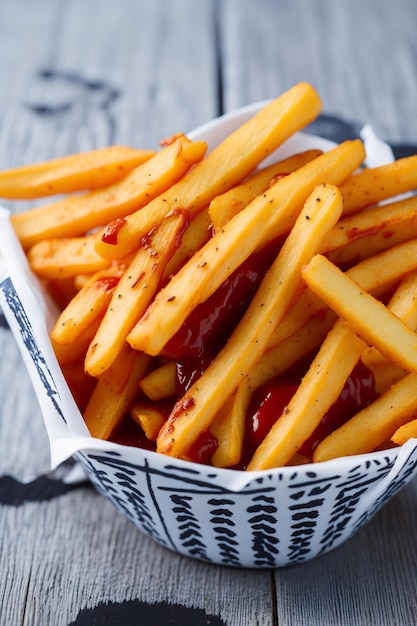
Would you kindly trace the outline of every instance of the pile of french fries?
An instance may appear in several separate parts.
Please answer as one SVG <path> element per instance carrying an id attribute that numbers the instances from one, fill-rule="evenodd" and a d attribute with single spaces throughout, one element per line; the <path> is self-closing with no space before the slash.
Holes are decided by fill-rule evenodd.
<path id="1" fill-rule="evenodd" d="M 92 436 L 107 440 L 126 416 L 135 421 L 158 452 L 186 460 L 201 436 L 209 432 L 217 443 L 210 461 L 215 467 L 238 467 L 241 462 L 247 414 L 253 393 L 269 381 L 277 380 L 309 354 L 312 360 L 295 393 L 247 464 L 246 470 L 258 470 L 302 462 L 319 462 L 342 456 L 371 452 L 389 445 L 400 445 L 417 434 L 417 195 L 417 155 L 378 168 L 364 169 L 365 150 L 361 140 L 347 141 L 324 153 L 310 149 L 267 167 L 261 163 L 287 139 L 313 121 L 321 110 L 321 100 L 312 86 L 302 82 L 275 99 L 208 153 L 205 141 L 192 141 L 182 134 L 163 141 L 157 151 L 112 147 L 0 172 L 0 196 L 14 199 L 59 196 L 53 201 L 13 215 L 11 220 L 32 268 L 62 309 L 50 336 L 58 360 Z M 197 309 L 252 255 L 268 246 L 275 246 L 274 258 L 253 298 L 224 345 L 184 394 L 178 392 L 176 363 L 164 355 L 164 348 Z M 299 452 L 336 401 L 358 361 L 366 365 L 374 375 L 377 399 L 319 442 L 311 458 L 303 458 Z"/>

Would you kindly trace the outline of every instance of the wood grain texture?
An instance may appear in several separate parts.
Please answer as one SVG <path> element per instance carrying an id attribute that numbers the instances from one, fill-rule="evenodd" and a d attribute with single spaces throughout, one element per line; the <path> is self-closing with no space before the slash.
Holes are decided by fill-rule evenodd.
<path id="1" fill-rule="evenodd" d="M 368 121 L 388 140 L 417 142 L 417 96 L 415 31 L 417 4 L 412 0 L 337 0 L 171 0 L 71 0 L 0 0 L 0 168 L 118 142 L 151 149 L 164 137 L 180 130 L 187 131 L 220 113 L 248 103 L 273 97 L 300 80 L 312 82 L 323 98 L 324 110 L 354 120 Z M 122 611 L 127 602 L 146 603 L 155 620 L 171 614 L 171 624 L 184 624 L 184 617 L 176 618 L 175 606 L 203 610 L 193 616 L 193 624 L 320 626 L 410 626 L 417 622 L 416 532 L 417 482 L 405 487 L 351 542 L 311 563 L 275 571 L 239 570 L 212 566 L 172 554 L 140 533 L 87 484 L 81 483 L 65 490 L 52 481 L 41 486 L 32 480 L 49 472 L 48 444 L 37 402 L 10 331 L 0 328 L 0 621 L 3 626 L 99 623 L 89 609 L 110 603 Z M 105 624 L 118 624 L 104 608 Z M 2 203 L 16 211 L 26 203 Z"/>

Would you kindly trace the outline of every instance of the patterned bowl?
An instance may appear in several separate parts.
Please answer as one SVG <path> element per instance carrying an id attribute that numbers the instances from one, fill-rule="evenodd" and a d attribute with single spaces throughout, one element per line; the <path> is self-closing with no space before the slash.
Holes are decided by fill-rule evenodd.
<path id="1" fill-rule="evenodd" d="M 0 266 L 0 303 L 20 348 L 40 403 L 50 441 L 52 468 L 73 455 L 78 460 L 97 489 L 140 529 L 162 545 L 181 554 L 208 562 L 230 566 L 264 568 L 281 567 L 306 561 L 337 547 L 349 538 L 379 510 L 381 506 L 404 486 L 417 472 L 417 446 L 412 440 L 402 447 L 364 455 L 342 458 L 322 463 L 279 468 L 267 471 L 248 472 L 215 468 L 174 459 L 141 449 L 102 441 L 90 437 L 58 366 L 47 335 L 56 314 L 36 278 L 32 275 L 10 223 L 7 210 L 0 209 L 0 248 L 3 256 Z M 206 140 L 211 148 L 258 110 L 262 102 L 215 120 L 190 134 L 190 138 Z M 328 149 L 333 143 L 304 133 L 299 133 L 284 144 L 270 160 L 283 157 L 288 153 L 311 147 Z"/>

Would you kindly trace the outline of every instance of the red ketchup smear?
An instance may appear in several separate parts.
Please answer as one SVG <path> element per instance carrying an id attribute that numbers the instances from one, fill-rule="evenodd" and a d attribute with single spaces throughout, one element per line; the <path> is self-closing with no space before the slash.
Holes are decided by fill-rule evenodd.
<path id="1" fill-rule="evenodd" d="M 231 333 L 243 315 L 261 282 L 266 271 L 276 256 L 278 251 L 276 243 L 250 257 L 234 271 L 208 299 L 195 308 L 183 325 L 165 346 L 162 352 L 164 356 L 177 363 L 177 375 L 178 391 L 180 395 L 184 394 L 198 377 L 202 374 L 212 360 L 225 344 Z"/>
<path id="2" fill-rule="evenodd" d="M 111 292 L 116 286 L 120 280 L 120 276 L 103 276 L 95 281 L 94 286 L 97 290 L 107 292 Z"/>
<path id="3" fill-rule="evenodd" d="M 110 439 L 114 442 L 123 445 L 133 446 L 155 451 L 156 450 L 156 446 L 155 442 L 148 439 L 145 435 L 141 427 L 127 414 L 113 430 Z"/>
<path id="4" fill-rule="evenodd" d="M 334 430 L 341 426 L 358 412 L 367 406 L 377 398 L 373 373 L 363 364 L 359 361 L 348 379 L 339 397 L 324 416 L 316 429 L 298 452 L 310 460 L 314 450 L 320 441 Z M 257 448 L 284 410 L 298 386 L 301 378 L 291 381 L 280 378 L 261 387 L 254 393 L 247 417 L 242 467 L 246 466 Z"/>
<path id="5" fill-rule="evenodd" d="M 107 224 L 101 237 L 101 240 L 105 243 L 111 245 L 117 245 L 118 239 L 118 234 L 120 230 L 126 222 L 126 218 L 121 218 L 119 217 Z"/>
<path id="6" fill-rule="evenodd" d="M 200 435 L 188 451 L 187 456 L 187 460 L 208 465 L 211 465 L 211 458 L 217 448 L 217 440 L 208 429 Z"/>
<path id="7" fill-rule="evenodd" d="M 375 226 L 371 227 L 367 229 L 361 229 L 356 227 L 349 229 L 347 233 L 350 240 L 354 241 L 355 240 L 371 236 L 376 235 L 383 230 L 385 226 L 384 222 L 382 222 Z"/>

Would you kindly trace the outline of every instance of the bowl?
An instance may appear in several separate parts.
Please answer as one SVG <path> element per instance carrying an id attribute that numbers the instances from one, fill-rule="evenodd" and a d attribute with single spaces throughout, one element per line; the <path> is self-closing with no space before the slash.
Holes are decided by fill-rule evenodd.
<path id="1" fill-rule="evenodd" d="M 364 455 L 340 458 L 322 463 L 283 467 L 265 471 L 250 472 L 212 467 L 175 459 L 147 450 L 95 439 L 90 436 L 63 377 L 50 344 L 48 335 L 57 314 L 42 286 L 31 272 L 9 220 L 9 212 L 0 208 L 0 247 L 2 254 L 0 269 L 0 303 L 20 349 L 40 404 L 50 442 L 52 469 L 73 455 L 81 464 L 92 483 L 110 502 L 140 530 L 165 547 L 186 556 L 210 563 L 236 567 L 275 568 L 305 562 L 340 546 L 354 534 L 417 473 L 417 445 L 413 440 L 401 447 Z M 212 121 L 189 134 L 192 139 L 206 139 L 210 150 L 228 134 L 253 115 L 265 103 L 258 103 Z M 270 157 L 269 162 L 302 149 L 314 148 L 329 149 L 334 143 L 306 133 L 297 133 Z"/>

